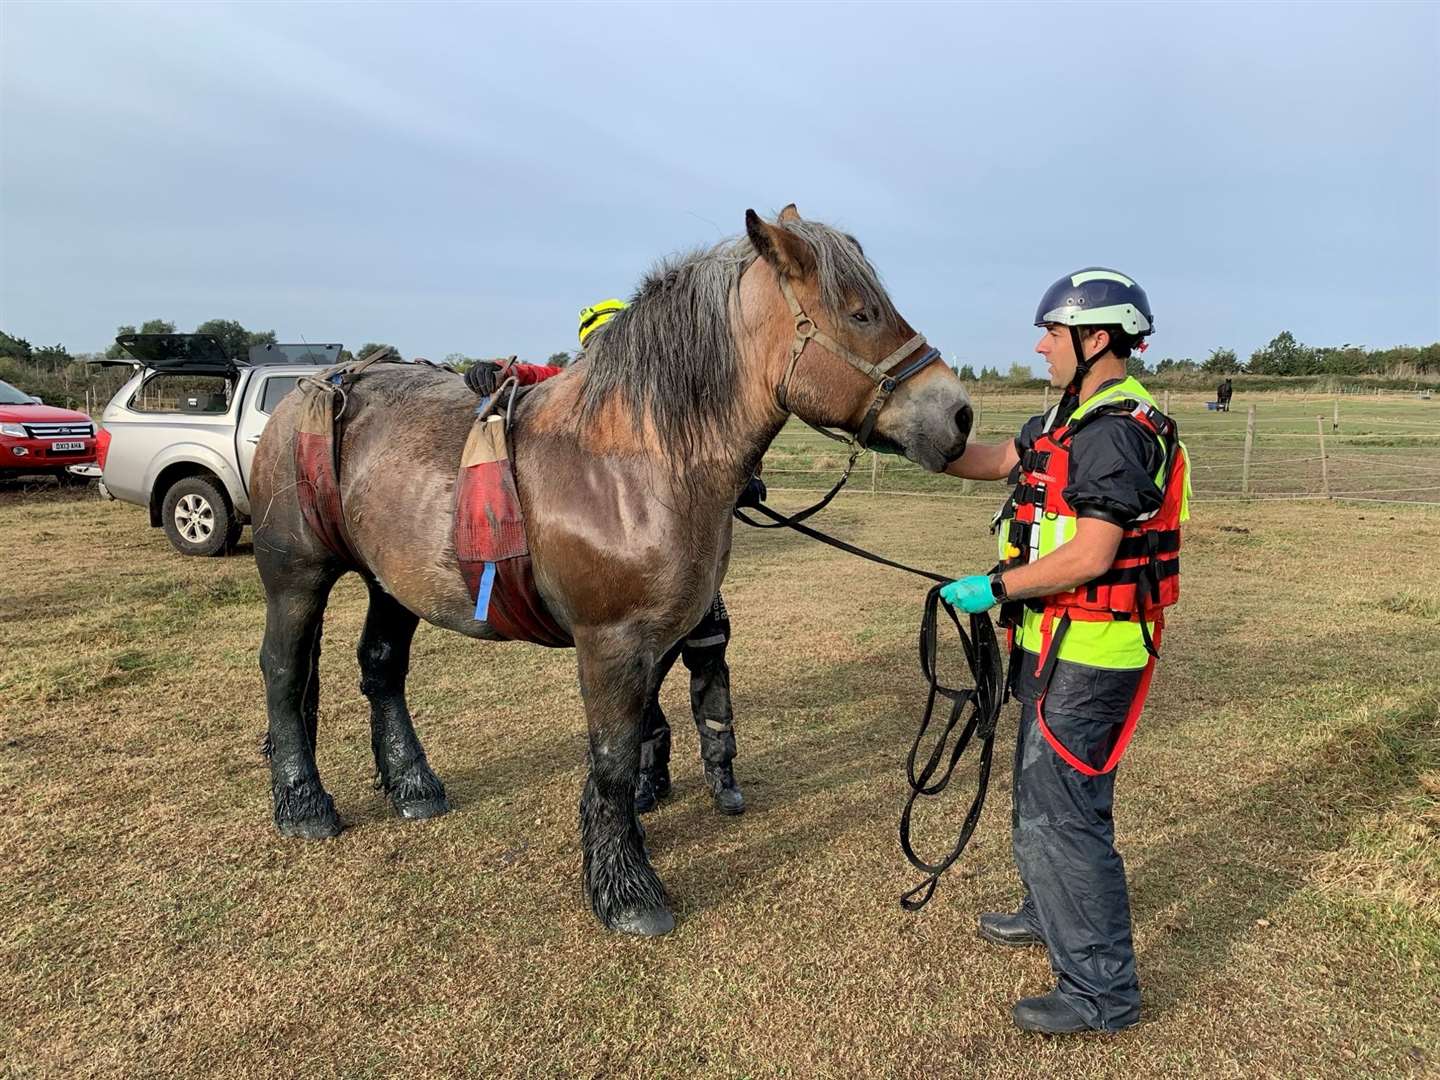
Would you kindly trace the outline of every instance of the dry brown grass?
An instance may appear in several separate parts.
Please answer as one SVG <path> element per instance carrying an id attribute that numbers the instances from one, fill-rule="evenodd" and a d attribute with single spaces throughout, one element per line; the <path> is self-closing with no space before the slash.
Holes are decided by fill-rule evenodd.
<path id="1" fill-rule="evenodd" d="M 734 821 L 713 816 L 701 790 L 678 677 L 665 692 L 678 737 L 676 793 L 647 823 L 654 860 L 678 901 L 679 929 L 666 940 L 636 941 L 603 933 L 581 903 L 575 815 L 585 747 L 571 654 L 485 645 L 422 628 L 410 684 L 420 732 L 456 806 L 451 816 L 420 825 L 396 821 L 370 783 L 367 713 L 353 656 L 364 590 L 342 582 L 327 627 L 321 722 L 321 770 L 349 827 L 337 842 L 281 841 L 269 823 L 267 772 L 255 749 L 265 721 L 256 665 L 263 602 L 250 558 L 182 560 L 133 508 L 85 500 L 0 503 L 4 650 L 0 681 L 10 716 L 0 747 L 13 806 L 0 823 L 0 1072 L 16 1077 L 163 1076 L 1276 1076 L 1433 1075 L 1440 1062 L 1440 858 L 1437 854 L 1440 514 L 1334 505 L 1201 506 L 1188 538 L 1186 589 L 1151 706 L 1119 781 L 1119 830 L 1131 877 L 1146 1020 L 1119 1037 L 1047 1042 L 1010 1026 L 1009 1003 L 1050 985 L 1043 954 L 996 952 L 974 937 L 974 915 L 1018 899 L 1008 848 L 1008 769 L 1002 766 L 973 849 L 921 916 L 903 914 L 895 900 L 914 880 L 895 843 L 905 750 L 922 697 L 912 637 L 923 585 L 790 536 L 741 534 L 727 594 L 738 632 L 731 652 L 748 814 Z M 827 516 L 834 529 L 907 560 L 963 572 L 987 564 L 986 506 L 844 497 Z M 920 824 L 937 847 L 964 807 L 957 794 L 948 820 Z"/>

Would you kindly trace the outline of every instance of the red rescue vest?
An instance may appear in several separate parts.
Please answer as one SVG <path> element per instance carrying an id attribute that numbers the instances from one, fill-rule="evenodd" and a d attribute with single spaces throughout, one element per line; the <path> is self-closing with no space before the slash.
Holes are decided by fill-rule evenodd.
<path id="1" fill-rule="evenodd" d="M 1062 495 L 1069 482 L 1071 454 L 1075 434 L 1100 416 L 1122 415 L 1137 423 L 1163 444 L 1166 459 L 1156 480 L 1163 493 L 1161 507 L 1124 531 L 1112 566 L 1099 577 L 1071 591 L 1025 603 L 1040 614 L 1040 648 L 1035 671 L 1042 687 L 1036 715 L 1042 735 L 1062 759 L 1087 776 L 1098 776 L 1115 769 L 1129 744 L 1149 689 L 1164 623 L 1164 610 L 1179 599 L 1180 524 L 1188 512 L 1188 459 L 1174 423 L 1150 402 L 1119 396 L 1043 433 L 1021 457 L 1020 480 L 996 522 L 1003 530 L 1001 569 L 1030 562 L 1052 552 L 1074 535 L 1075 510 Z M 1044 719 L 1043 701 L 1065 634 L 1072 621 L 1137 621 L 1149 658 L 1118 738 L 1105 764 L 1097 769 L 1077 757 L 1054 736 Z"/>
<path id="2" fill-rule="evenodd" d="M 1045 525 L 1078 516 L 1062 495 L 1069 482 L 1071 449 L 1076 433 L 1101 416 L 1123 415 L 1133 419 L 1164 444 L 1166 453 L 1158 484 L 1164 494 L 1161 507 L 1124 531 L 1112 567 L 1094 580 L 1074 590 L 1044 598 L 1043 607 L 1079 620 L 1156 619 L 1179 599 L 1180 526 L 1186 498 L 1188 461 L 1172 420 L 1146 402 L 1126 399 L 1098 406 L 1077 420 L 1044 432 L 1021 457 L 1021 477 L 1010 499 L 1013 516 L 1004 514 L 1007 544 L 1016 554 L 1002 563 L 1002 568 L 1034 561 L 1060 545 L 1046 542 Z"/>

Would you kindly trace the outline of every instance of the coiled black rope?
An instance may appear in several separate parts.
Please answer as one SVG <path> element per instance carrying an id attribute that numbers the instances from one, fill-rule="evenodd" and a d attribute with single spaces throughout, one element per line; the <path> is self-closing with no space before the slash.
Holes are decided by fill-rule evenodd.
<path id="1" fill-rule="evenodd" d="M 910 791 L 898 827 L 902 850 L 910 863 L 928 876 L 925 881 L 901 896 L 900 904 L 906 911 L 917 912 L 931 899 L 941 875 L 961 857 L 975 830 L 987 795 L 998 719 L 1003 699 L 1003 662 L 992 622 L 987 613 L 969 615 L 970 632 L 967 636 L 954 609 L 940 598 L 940 585 L 935 585 L 927 595 L 919 633 L 920 666 L 929 688 L 928 700 L 907 759 L 906 772 Z M 946 789 L 965 750 L 977 736 L 981 740 L 976 792 L 955 843 L 944 857 L 932 863 L 918 856 L 911 842 L 911 818 L 919 797 L 938 797 Z M 971 689 L 942 686 L 937 675 L 938 613 L 942 608 L 955 628 L 976 684 Z M 916 766 L 922 744 L 934 718 L 937 704 L 942 699 L 950 703 L 949 715 L 923 768 L 917 773 Z M 953 744 L 950 738 L 968 711 L 968 718 Z M 937 780 L 936 773 L 946 758 L 948 745 L 948 763 Z"/>

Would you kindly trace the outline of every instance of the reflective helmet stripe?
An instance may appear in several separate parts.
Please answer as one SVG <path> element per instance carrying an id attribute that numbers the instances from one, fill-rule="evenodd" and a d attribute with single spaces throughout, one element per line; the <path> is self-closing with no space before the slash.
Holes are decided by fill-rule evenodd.
<path id="1" fill-rule="evenodd" d="M 1128 287 L 1134 287 L 1136 283 L 1131 279 L 1115 271 L 1103 269 L 1094 269 L 1071 274 L 1072 286 L 1078 287 L 1090 281 L 1102 280 L 1107 281 L 1115 281 L 1123 284 Z"/>
<path id="2" fill-rule="evenodd" d="M 1036 325 L 1057 324 L 1072 326 L 1120 325 L 1131 335 L 1143 336 L 1152 332 L 1154 327 L 1149 301 L 1143 289 L 1130 277 L 1112 269 L 1100 267 L 1090 267 L 1075 272 L 1055 282 L 1046 291 L 1037 307 Z"/>

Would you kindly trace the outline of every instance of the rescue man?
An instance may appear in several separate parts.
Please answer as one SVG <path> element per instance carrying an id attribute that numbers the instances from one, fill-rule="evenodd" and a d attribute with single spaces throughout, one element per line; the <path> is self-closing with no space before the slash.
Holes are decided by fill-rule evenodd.
<path id="1" fill-rule="evenodd" d="M 1178 598 L 1180 523 L 1188 518 L 1188 462 L 1173 421 L 1160 412 L 1151 394 L 1125 370 L 1127 357 L 1154 329 L 1149 300 L 1133 279 L 1110 269 L 1089 268 L 1064 277 L 1044 293 L 1034 321 L 1044 330 L 1035 350 L 1047 361 L 1051 384 L 1066 391 L 1053 409 L 1028 421 L 1012 443 L 970 446 L 947 471 L 969 479 L 1010 479 L 1017 485 L 995 520 L 1001 551 L 996 571 L 955 580 L 941 589 L 945 601 L 970 613 L 1001 605 L 1001 623 L 1012 628 L 1011 689 L 1022 705 L 1013 776 L 1012 844 L 1025 895 L 1016 912 L 981 914 L 978 934 L 998 946 L 1046 946 L 1057 984 L 1048 994 L 1022 999 L 1012 1009 L 1021 1029 L 1049 1034 L 1119 1030 L 1137 1022 L 1141 1007 L 1123 862 L 1115 847 L 1112 814 L 1116 767 L 1142 710 L 1163 631 L 1163 610 Z"/>
<path id="2" fill-rule="evenodd" d="M 699 734 L 700 752 L 706 783 L 717 811 L 734 816 L 743 813 L 746 803 L 733 771 L 736 746 L 726 653 L 731 635 L 730 620 L 722 596 L 717 592 L 700 623 L 660 658 L 654 687 L 647 701 L 643 718 L 640 770 L 635 793 L 636 812 L 646 813 L 671 792 L 670 760 L 671 730 L 659 702 L 659 689 L 677 659 L 682 659 L 691 676 L 690 693 L 693 717 Z M 559 374 L 563 369 L 555 366 L 479 361 L 465 372 L 466 384 L 480 396 L 490 396 L 507 377 L 514 376 L 520 385 L 532 385 Z M 599 339 L 594 335 L 627 306 L 622 300 L 608 299 L 580 310 L 579 339 L 582 349 L 573 363 L 584 360 L 584 349 Z M 757 475 L 752 477 L 739 501 L 739 506 L 754 506 L 766 497 L 764 482 Z"/>

